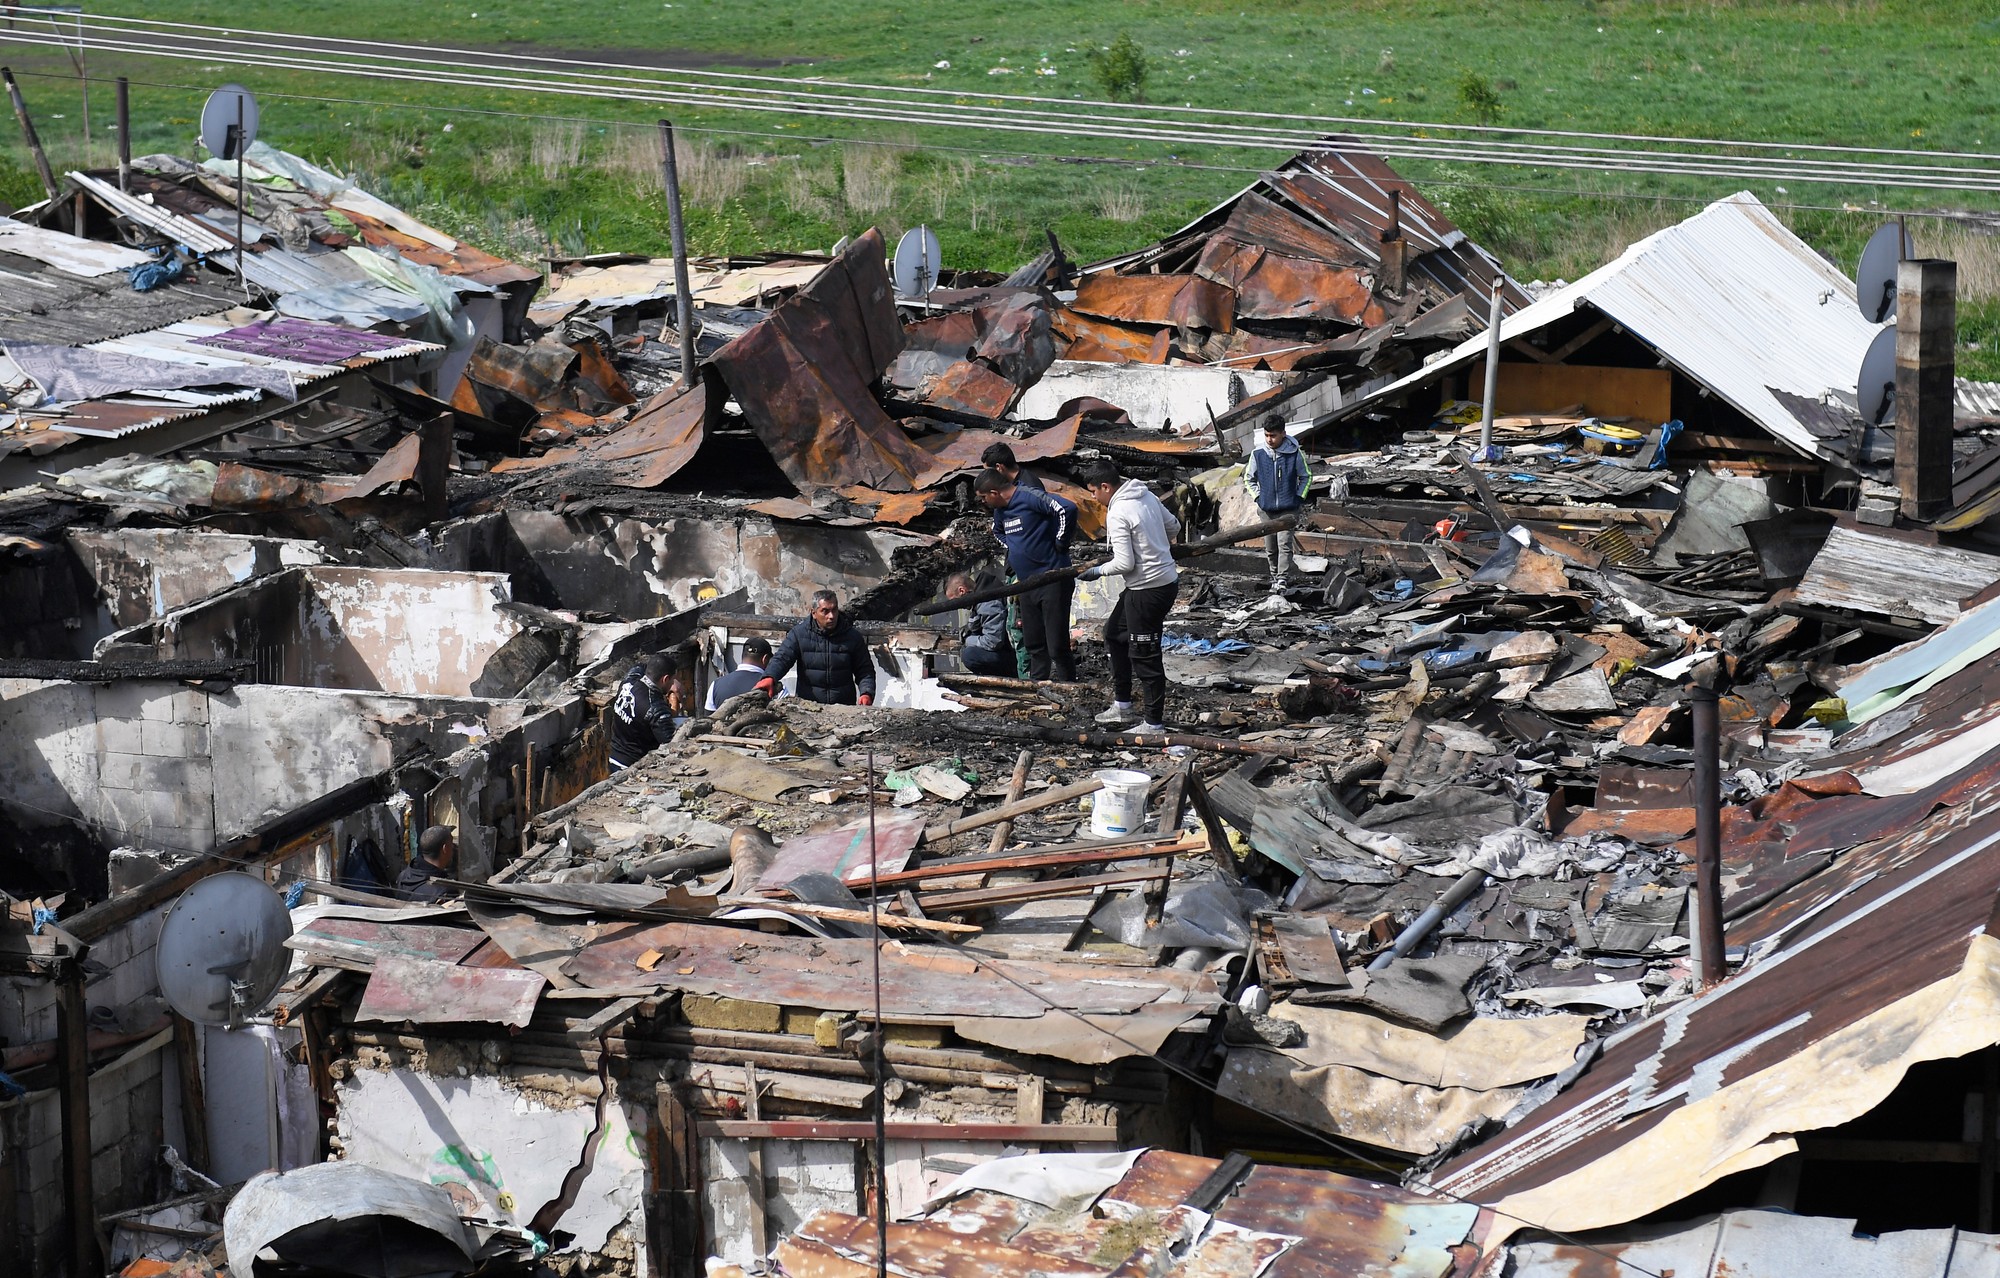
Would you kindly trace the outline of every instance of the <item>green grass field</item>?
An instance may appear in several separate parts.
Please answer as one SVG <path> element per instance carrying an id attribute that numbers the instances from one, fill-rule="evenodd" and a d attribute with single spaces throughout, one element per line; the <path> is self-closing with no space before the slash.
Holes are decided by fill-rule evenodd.
<path id="1" fill-rule="evenodd" d="M 1574 0 L 1170 0 L 1017 0 L 1005 5 L 874 0 L 754 3 L 746 0 L 599 0 L 595 4 L 484 0 L 419 3 L 355 0 L 326 10 L 268 0 L 112 0 L 92 12 L 441 45 L 584 51 L 604 62 L 696 54 L 768 74 L 992 92 L 1101 97 L 1083 51 L 1128 35 L 1145 54 L 1147 101 L 1315 114 L 1717 137 L 2000 152 L 2000 0 L 1937 4 L 1821 0 L 1651 3 Z M 1007 269 L 1039 250 L 1047 227 L 1082 261 L 1140 246 L 1225 197 L 1284 153 L 875 124 L 684 108 L 673 113 L 689 142 L 684 171 L 691 237 L 700 252 L 825 248 L 873 223 L 892 235 L 923 221 L 939 232 L 948 265 Z M 189 153 L 203 90 L 239 78 L 263 97 L 265 140 L 365 178 L 375 190 L 455 234 L 525 260 L 550 251 L 664 250 L 667 236 L 652 126 L 661 109 L 642 103 L 92 54 L 91 77 L 132 76 L 135 149 Z M 1398 165 L 1523 278 L 1575 278 L 1641 235 L 1746 186 L 1845 267 L 1887 209 L 2000 212 L 1994 197 L 1410 161 Z M 94 148 L 84 146 L 81 99 L 70 59 L 52 49 L 7 46 L 0 27 L 0 51 L 19 73 L 57 167 L 109 157 L 109 85 L 93 89 Z M 1965 374 L 2000 377 L 2000 256 L 1977 225 L 1918 218 L 1919 248 L 1962 258 Z M 16 147 L 0 171 L 0 198 L 25 202 L 39 192 Z"/>

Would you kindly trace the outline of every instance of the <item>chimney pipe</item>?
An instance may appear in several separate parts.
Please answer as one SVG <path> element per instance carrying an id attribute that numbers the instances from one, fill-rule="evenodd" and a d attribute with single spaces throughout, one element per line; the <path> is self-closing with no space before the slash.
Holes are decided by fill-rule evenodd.
<path id="1" fill-rule="evenodd" d="M 1955 382 L 1955 321 L 1956 263 L 1950 260 L 1915 259 L 1899 262 L 1897 277 L 1898 301 L 1895 372 L 1895 479 L 1901 495 L 1901 512 L 1907 519 L 1929 521 L 1950 510 Z"/>
<path id="2" fill-rule="evenodd" d="M 1719 699 L 1716 689 L 1699 680 L 1691 690 L 1694 767 L 1692 781 L 1696 823 L 1696 864 L 1694 909 L 1694 954 L 1698 987 L 1708 988 L 1727 976 L 1721 900 L 1720 767 Z"/>

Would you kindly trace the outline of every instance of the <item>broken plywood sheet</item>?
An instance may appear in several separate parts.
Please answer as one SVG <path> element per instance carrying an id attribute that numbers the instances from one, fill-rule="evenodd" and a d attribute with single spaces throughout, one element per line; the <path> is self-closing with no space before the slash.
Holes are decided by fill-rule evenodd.
<path id="1" fill-rule="evenodd" d="M 540 972 L 518 968 L 464 967 L 415 955 L 387 954 L 377 960 L 355 1017 L 361 1021 L 430 1023 L 485 1022 L 525 1028 L 548 981 Z"/>
<path id="2" fill-rule="evenodd" d="M 953 1019 L 953 1030 L 964 1039 L 1021 1053 L 1092 1065 L 1103 1064 L 1133 1056 L 1151 1057 L 1160 1051 L 1169 1035 L 1205 1011 L 1197 1004 L 1155 1003 L 1123 1016 L 1083 1015 L 1052 1011 L 1035 1018 L 963 1016 Z"/>
<path id="3" fill-rule="evenodd" d="M 786 841 L 755 886 L 760 890 L 779 890 L 802 875 L 818 873 L 832 875 L 850 885 L 869 883 L 872 859 L 875 874 L 890 874 L 904 869 L 924 828 L 923 816 L 912 814 L 881 814 L 874 821 L 872 858 L 870 822 L 864 817 L 829 830 L 802 834 Z"/>
<path id="4" fill-rule="evenodd" d="M 384 957 L 416 957 L 457 964 L 482 942 L 482 934 L 471 929 L 408 923 L 390 923 L 354 918 L 321 917 L 297 931 L 285 943 L 286 947 L 304 953 L 312 963 L 368 972 Z"/>
<path id="5" fill-rule="evenodd" d="M 1794 591 L 1797 604 L 1945 624 L 1959 615 L 1959 602 L 2000 580 L 2000 557 L 1915 541 L 1836 525 Z"/>
<path id="6" fill-rule="evenodd" d="M 714 788 L 755 801 L 772 803 L 791 790 L 810 787 L 823 787 L 840 780 L 844 774 L 842 769 L 830 760 L 811 758 L 788 759 L 782 764 L 749 756 L 732 750 L 718 748 L 704 751 L 688 760 L 686 766 L 702 775 Z"/>
<path id="7" fill-rule="evenodd" d="M 1519 1019 L 1475 1017 L 1439 1035 L 1404 1026 L 1365 1011 L 1282 1003 L 1273 1008 L 1272 1015 L 1299 1023 L 1307 1032 L 1306 1042 L 1285 1052 L 1303 1065 L 1344 1065 L 1407 1083 L 1485 1091 L 1551 1076 L 1570 1066 L 1585 1037 L 1590 1018 L 1571 1014 Z"/>
<path id="8" fill-rule="evenodd" d="M 1242 1105 L 1323 1131 L 1421 1157 L 1436 1152 L 1468 1122 L 1486 1119 L 1498 1120 L 1514 1107 L 1524 1088 L 1510 1087 L 1481 1091 L 1463 1088 L 1437 1088 L 1397 1081 L 1358 1069 L 1338 1065 L 1306 1066 L 1282 1053 L 1258 1048 L 1231 1047 L 1218 1083 L 1218 1095 Z"/>

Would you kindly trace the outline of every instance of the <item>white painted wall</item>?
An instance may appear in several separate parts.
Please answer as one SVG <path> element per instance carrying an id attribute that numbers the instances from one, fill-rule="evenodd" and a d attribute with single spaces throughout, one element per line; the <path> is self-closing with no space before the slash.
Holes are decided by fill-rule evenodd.
<path id="1" fill-rule="evenodd" d="M 498 608 L 513 598 L 507 576 L 491 573 L 441 573 L 419 570 L 319 567 L 305 571 L 312 595 L 306 640 L 310 646 L 357 656 L 380 691 L 419 696 L 467 696 L 490 656 L 523 628 L 516 618 Z M 371 687 L 359 681 L 349 686 Z"/>
<path id="2" fill-rule="evenodd" d="M 1230 409 L 1229 387 L 1232 375 L 1239 379 L 1247 398 L 1281 383 L 1281 375 L 1270 371 L 1234 370 L 1224 367 L 1126 364 L 1057 360 L 1037 383 L 1024 391 L 1013 413 L 1023 419 L 1050 419 L 1065 402 L 1083 396 L 1095 397 L 1124 409 L 1137 426 L 1156 429 L 1166 423 L 1202 426 Z"/>
<path id="3" fill-rule="evenodd" d="M 349 1160 L 447 1187 L 475 1210 L 525 1226 L 541 1206 L 559 1193 L 563 1178 L 576 1161 L 594 1121 L 593 1101 L 580 1099 L 576 1108 L 556 1110 L 492 1075 L 440 1078 L 400 1068 L 390 1070 L 358 1069 L 337 1085 L 338 1129 Z M 619 1226 L 630 1220 L 635 1239 L 643 1246 L 644 1149 L 620 1105 L 606 1107 L 607 1131 L 576 1202 L 559 1227 L 575 1235 L 575 1248 L 596 1252 Z"/>

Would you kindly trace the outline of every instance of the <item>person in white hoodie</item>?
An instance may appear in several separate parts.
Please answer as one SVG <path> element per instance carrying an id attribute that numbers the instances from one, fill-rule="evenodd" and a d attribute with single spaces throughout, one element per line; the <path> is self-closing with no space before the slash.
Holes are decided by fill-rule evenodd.
<path id="1" fill-rule="evenodd" d="M 1107 537 L 1113 556 L 1109 562 L 1093 566 L 1079 575 L 1082 581 L 1113 574 L 1124 577 L 1124 589 L 1105 626 L 1104 637 L 1109 653 L 1113 678 L 1113 703 L 1095 721 L 1110 726 L 1127 726 L 1142 718 L 1133 705 L 1135 676 L 1143 697 L 1143 718 L 1136 731 L 1165 733 L 1165 674 L 1161 642 L 1164 621 L 1178 594 L 1178 571 L 1172 552 L 1173 538 L 1180 533 L 1180 522 L 1141 481 L 1135 479 L 1122 481 L 1111 463 L 1100 461 L 1085 466 L 1078 477 L 1092 496 L 1107 506 Z"/>

